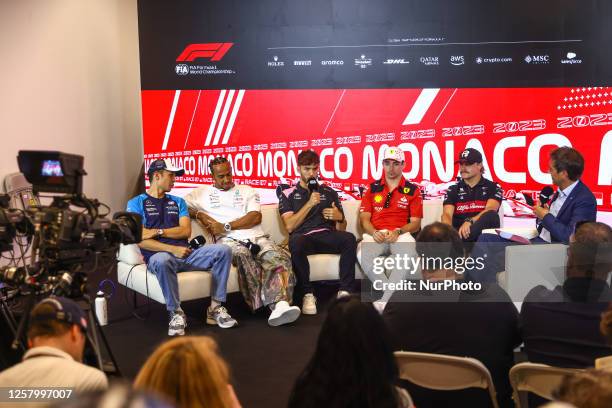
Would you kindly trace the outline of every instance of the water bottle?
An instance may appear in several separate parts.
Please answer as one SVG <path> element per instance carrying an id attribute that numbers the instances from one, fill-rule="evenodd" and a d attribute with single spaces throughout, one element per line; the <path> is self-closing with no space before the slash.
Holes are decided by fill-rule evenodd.
<path id="1" fill-rule="evenodd" d="M 100 325 L 105 327 L 108 323 L 107 301 L 104 292 L 98 291 L 96 295 L 95 304 L 95 308 L 96 316 Z"/>

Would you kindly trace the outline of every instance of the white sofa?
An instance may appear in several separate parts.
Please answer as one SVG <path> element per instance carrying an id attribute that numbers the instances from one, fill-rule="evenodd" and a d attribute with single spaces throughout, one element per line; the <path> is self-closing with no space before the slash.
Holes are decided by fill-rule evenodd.
<path id="1" fill-rule="evenodd" d="M 161 290 L 155 275 L 147 270 L 137 245 L 131 245 L 121 246 L 118 258 L 118 282 L 123 285 L 135 291 L 151 298 L 161 303 L 165 303 Z M 210 296 L 211 277 L 209 273 L 199 271 L 178 273 L 180 299 L 184 301 L 206 297 Z M 309 256 L 312 281 L 339 279 L 339 255 L 327 254 L 318 254 Z M 269 234 L 275 242 L 282 243 L 289 237 L 278 212 L 277 205 L 264 205 L 262 209 L 262 225 L 265 232 Z M 359 200 L 342 202 L 347 222 L 347 230 L 355 235 L 357 239 L 361 239 L 362 233 L 359 221 Z M 441 219 L 442 211 L 442 200 L 426 200 L 424 204 L 424 217 L 421 224 L 424 226 Z M 232 266 L 228 282 L 227 293 L 239 292 L 237 274 L 237 269 Z M 198 224 L 192 221 L 192 236 L 204 235 Z M 356 276 L 361 276 L 361 269 L 356 265 Z M 503 221 L 502 209 L 500 206 L 500 217 Z"/>

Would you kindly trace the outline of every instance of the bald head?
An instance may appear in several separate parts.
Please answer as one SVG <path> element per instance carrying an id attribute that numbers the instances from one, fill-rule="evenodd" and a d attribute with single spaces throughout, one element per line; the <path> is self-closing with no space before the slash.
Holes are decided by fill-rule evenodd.
<path id="1" fill-rule="evenodd" d="M 568 274 L 577 275 L 606 280 L 608 275 L 612 269 L 612 229 L 609 225 L 599 222 L 588 222 L 580 225 L 576 230 L 570 241 L 570 245 L 568 259 Z"/>

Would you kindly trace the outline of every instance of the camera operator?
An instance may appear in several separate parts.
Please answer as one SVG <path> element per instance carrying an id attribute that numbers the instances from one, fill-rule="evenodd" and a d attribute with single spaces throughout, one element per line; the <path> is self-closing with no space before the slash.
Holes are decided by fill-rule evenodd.
<path id="1" fill-rule="evenodd" d="M 29 350 L 24 354 L 22 362 L 0 373 L 0 387 L 61 387 L 74 388 L 74 392 L 81 392 L 106 389 L 109 385 L 104 372 L 82 363 L 83 353 L 86 340 L 87 322 L 84 311 L 73 301 L 62 297 L 48 297 L 37 304 L 31 312 L 27 334 Z"/>
<path id="2" fill-rule="evenodd" d="M 170 317 L 168 335 L 185 335 L 186 317 L 180 306 L 177 272 L 191 270 L 212 270 L 211 305 L 206 312 L 206 323 L 224 328 L 230 328 L 237 325 L 237 321 L 231 317 L 222 303 L 226 300 L 226 290 L 231 262 L 231 249 L 224 245 L 206 245 L 193 250 L 188 245 L 187 239 L 191 236 L 191 225 L 187 206 L 184 199 L 166 193 L 172 190 L 176 176 L 182 176 L 185 170 L 174 167 L 168 159 L 159 159 L 152 162 L 148 170 L 148 175 L 151 185 L 148 191 L 130 200 L 126 210 L 141 214 L 143 223 L 142 240 L 139 245 L 148 267 L 156 276 L 160 285 Z"/>

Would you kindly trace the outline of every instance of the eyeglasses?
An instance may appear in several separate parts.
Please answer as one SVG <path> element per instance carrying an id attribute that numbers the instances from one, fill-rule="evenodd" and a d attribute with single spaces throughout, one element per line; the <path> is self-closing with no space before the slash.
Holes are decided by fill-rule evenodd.
<path id="1" fill-rule="evenodd" d="M 391 199 L 392 197 L 393 191 L 392 191 L 387 194 L 385 202 L 383 206 L 383 208 L 389 208 Z"/>

